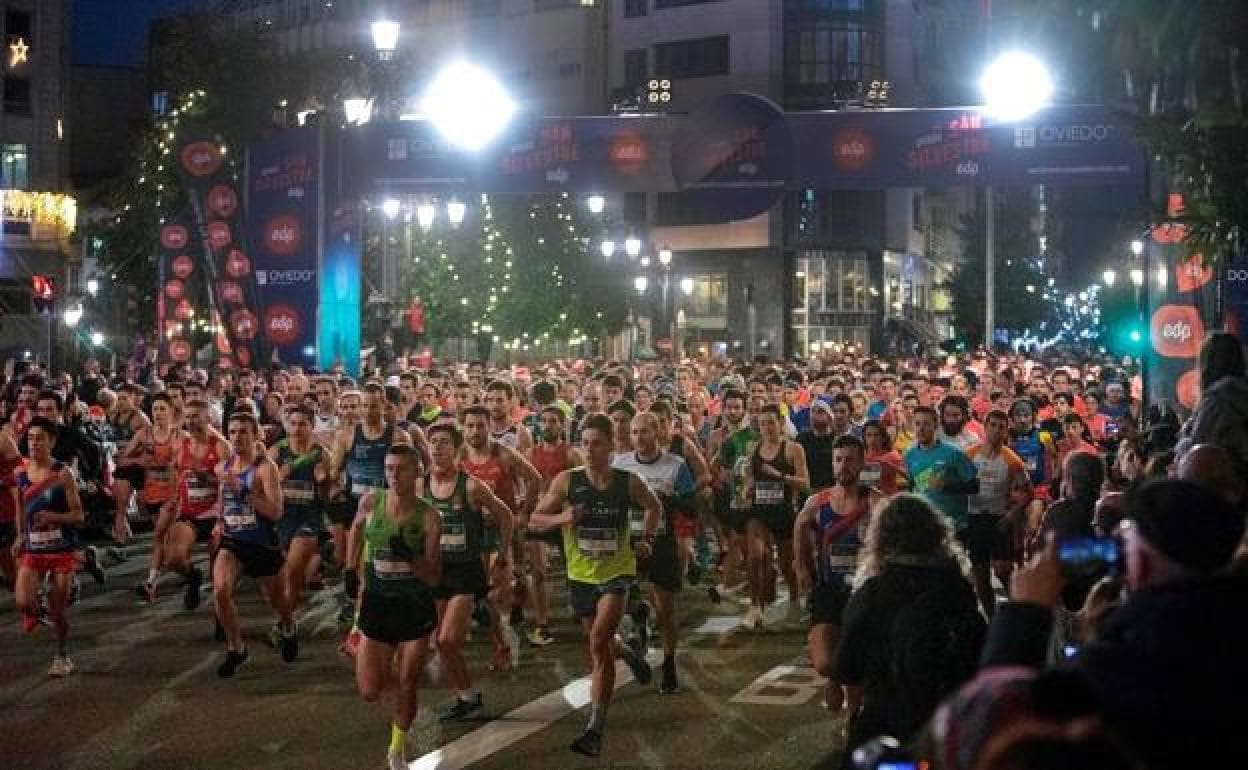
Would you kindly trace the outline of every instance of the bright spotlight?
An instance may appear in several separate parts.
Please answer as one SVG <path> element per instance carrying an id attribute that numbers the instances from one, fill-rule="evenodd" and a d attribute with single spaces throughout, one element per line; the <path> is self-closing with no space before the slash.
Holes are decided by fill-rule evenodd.
<path id="1" fill-rule="evenodd" d="M 604 196 L 596 194 L 588 196 L 586 201 L 589 211 L 594 214 L 599 214 L 604 211 L 606 202 Z"/>
<path id="2" fill-rule="evenodd" d="M 383 212 L 388 219 L 392 220 L 396 218 L 400 211 L 401 205 L 397 199 L 386 199 L 382 205 Z"/>
<path id="3" fill-rule="evenodd" d="M 424 230 L 429 230 L 433 225 L 436 215 L 436 207 L 429 203 L 424 203 L 417 206 L 416 214 L 418 225 Z"/>
<path id="4" fill-rule="evenodd" d="M 496 79 L 479 67 L 462 61 L 450 64 L 439 73 L 428 87 L 420 103 L 422 112 L 448 141 L 464 150 L 478 151 L 495 139 L 509 123 L 516 111 L 516 105 Z"/>
<path id="5" fill-rule="evenodd" d="M 1016 121 L 1025 119 L 1048 104 L 1052 97 L 1054 86 L 1048 70 L 1040 60 L 1029 54 L 1013 50 L 1001 55 L 988 66 L 980 80 L 980 88 L 984 97 L 988 114 L 1003 121 Z"/>

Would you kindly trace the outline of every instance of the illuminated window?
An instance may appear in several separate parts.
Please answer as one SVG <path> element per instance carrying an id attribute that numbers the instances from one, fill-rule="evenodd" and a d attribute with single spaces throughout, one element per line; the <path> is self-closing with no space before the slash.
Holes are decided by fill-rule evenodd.
<path id="1" fill-rule="evenodd" d="M 0 150 L 0 188 L 25 190 L 29 188 L 27 146 L 23 144 L 2 144 Z"/>
<path id="2" fill-rule="evenodd" d="M 689 298 L 689 315 L 697 317 L 723 317 L 727 316 L 728 282 L 727 275 L 720 273 L 691 276 L 693 280 L 693 291 Z"/>

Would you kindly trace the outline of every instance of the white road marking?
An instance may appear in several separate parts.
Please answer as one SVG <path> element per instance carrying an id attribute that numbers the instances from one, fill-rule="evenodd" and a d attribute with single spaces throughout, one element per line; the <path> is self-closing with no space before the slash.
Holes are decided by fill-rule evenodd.
<path id="1" fill-rule="evenodd" d="M 514 710 L 482 727 L 467 734 L 452 742 L 409 763 L 409 770 L 453 770 L 466 767 L 546 728 L 568 714 L 589 704 L 591 678 L 586 675 Z M 616 690 L 634 681 L 630 669 L 621 661 L 617 661 L 615 685 Z M 661 656 L 652 652 L 647 658 L 653 664 L 661 662 Z"/>
<path id="2" fill-rule="evenodd" d="M 800 706 L 805 704 L 813 697 L 822 692 L 828 680 L 820 675 L 810 665 L 795 665 L 787 664 L 775 667 L 766 672 L 741 691 L 731 698 L 729 702 L 756 705 L 785 706 Z"/>

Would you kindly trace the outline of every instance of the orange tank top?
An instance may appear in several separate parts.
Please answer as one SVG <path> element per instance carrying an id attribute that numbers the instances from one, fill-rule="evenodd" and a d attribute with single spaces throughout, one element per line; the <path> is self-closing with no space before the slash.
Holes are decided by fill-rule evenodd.
<path id="1" fill-rule="evenodd" d="M 211 441 L 207 452 L 201 458 L 196 458 L 192 451 L 194 440 L 188 437 L 183 440 L 178 459 L 178 465 L 180 474 L 178 484 L 182 518 L 193 519 L 201 517 L 212 509 L 218 500 L 219 482 L 215 474 L 215 469 L 221 459 L 217 451 L 217 441 Z"/>
<path id="2" fill-rule="evenodd" d="M 511 509 L 515 510 L 516 497 L 514 480 L 504 465 L 497 447 L 493 447 L 488 459 L 480 463 L 474 463 L 466 455 L 462 462 L 462 470 L 487 485 L 496 496 Z"/>
<path id="3" fill-rule="evenodd" d="M 153 426 L 149 431 L 150 439 L 145 450 L 158 465 L 145 467 L 144 472 L 143 503 L 150 505 L 160 505 L 173 499 L 175 482 L 173 470 L 174 450 L 174 440 L 172 430 L 168 440 L 162 443 L 156 439 L 156 430 Z"/>
<path id="4" fill-rule="evenodd" d="M 568 444 L 561 442 L 548 449 L 545 444 L 538 444 L 533 447 L 530 455 L 532 464 L 539 473 L 546 484 L 550 483 L 557 474 L 570 467 L 569 450 Z"/>

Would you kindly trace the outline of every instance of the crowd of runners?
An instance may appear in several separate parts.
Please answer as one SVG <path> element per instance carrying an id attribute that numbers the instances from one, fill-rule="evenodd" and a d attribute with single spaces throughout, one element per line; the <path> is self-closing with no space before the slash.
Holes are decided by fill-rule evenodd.
<path id="1" fill-rule="evenodd" d="M 525 647 L 585 643 L 592 672 L 590 718 L 570 749 L 592 757 L 601 752 L 619 657 L 639 684 L 665 695 L 681 693 L 679 599 L 690 590 L 746 607 L 740 624 L 752 632 L 773 623 L 807 631 L 811 663 L 827 680 L 826 707 L 864 710 L 860 641 L 845 609 L 861 581 L 862 551 L 887 532 L 871 532 L 874 512 L 913 493 L 938 515 L 954 553 L 967 556 L 981 614 L 990 618 L 1008 593 L 1011 573 L 1045 547 L 1045 532 L 1062 526 L 1054 501 L 1093 500 L 1092 533 L 1110 533 L 1123 514 L 1122 489 L 1145 475 L 1166 475 L 1161 419 L 1141 432 L 1138 372 L 1130 365 L 1083 354 L 989 355 L 895 360 L 845 354 L 801 362 L 661 362 L 551 361 L 499 369 L 480 362 L 446 362 L 361 376 L 277 366 L 262 372 L 163 367 L 137 362 L 113 377 L 92 361 L 75 377 L 19 367 L 9 374 L 0 442 L 0 579 L 15 592 L 20 624 L 31 633 L 46 625 L 56 641 L 50 676 L 70 676 L 71 610 L 79 580 L 107 580 L 101 531 L 123 557 L 137 520 L 151 529 L 150 563 L 135 592 L 141 605 L 178 600 L 213 626 L 223 652 L 217 675 L 232 678 L 257 651 L 246 640 L 235 594 L 240 586 L 256 586 L 273 615 L 265 641 L 288 663 L 301 655 L 297 610 L 315 592 L 330 592 L 340 608 L 342 651 L 354 658 L 358 692 L 367 701 L 394 693 L 389 766 L 406 767 L 406 739 L 426 672 L 435 665 L 452 693 L 438 717 L 447 722 L 481 717 L 491 674 L 470 669 L 465 651 L 473 627 L 482 629 L 492 672 L 524 665 Z M 552 636 L 552 569 L 566 572 L 568 605 L 584 633 L 583 642 Z M 662 654 L 657 673 L 646 662 L 652 633 Z"/>

